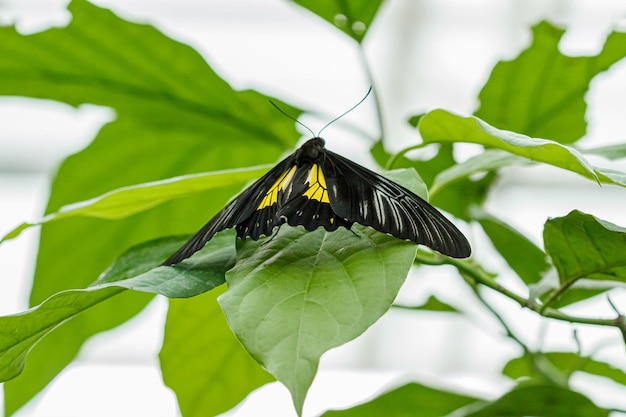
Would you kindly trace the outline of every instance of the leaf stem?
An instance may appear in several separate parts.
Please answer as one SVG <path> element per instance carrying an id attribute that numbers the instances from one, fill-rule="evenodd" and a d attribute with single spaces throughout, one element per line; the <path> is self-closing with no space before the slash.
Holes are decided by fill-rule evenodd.
<path id="1" fill-rule="evenodd" d="M 562 285 L 550 294 L 550 295 L 543 305 L 542 310 L 549 308 L 555 301 L 559 299 L 561 295 L 565 293 L 579 278 L 575 278 L 570 280 L 563 285 Z"/>
<path id="2" fill-rule="evenodd" d="M 422 143 L 412 146 L 408 147 L 391 156 L 387 162 L 385 168 L 387 170 L 392 170 L 398 160 L 410 151 L 422 148 L 427 145 L 426 143 Z"/>

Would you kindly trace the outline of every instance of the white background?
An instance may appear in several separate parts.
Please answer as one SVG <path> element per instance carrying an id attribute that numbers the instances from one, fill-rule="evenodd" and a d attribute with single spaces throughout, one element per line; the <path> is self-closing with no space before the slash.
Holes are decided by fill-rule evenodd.
<path id="1" fill-rule="evenodd" d="M 476 97 L 496 61 L 514 58 L 530 41 L 530 25 L 546 18 L 569 29 L 560 46 L 564 54 L 597 54 L 607 33 L 626 16 L 626 3 L 617 0 L 541 1 L 517 0 L 389 0 L 383 7 L 366 41 L 366 51 L 385 112 L 385 128 L 393 151 L 417 140 L 404 121 L 410 116 L 438 107 L 469 115 L 477 108 Z M 304 108 L 330 115 L 340 114 L 361 98 L 368 86 L 353 42 L 308 12 L 282 0 L 157 0 L 97 1 L 133 21 L 150 22 L 170 36 L 195 46 L 216 70 L 236 88 L 255 88 Z M 504 338 L 495 320 L 465 300 L 473 297 L 457 277 L 440 268 L 429 273 L 412 274 L 400 295 L 400 301 L 418 303 L 432 293 L 451 303 L 469 309 L 470 319 L 392 311 L 360 338 L 326 355 L 305 407 L 305 415 L 313 416 L 330 407 L 345 406 L 394 383 L 413 379 L 495 399 L 512 384 L 498 375 L 499 369 L 509 357 L 519 354 L 519 348 Z M 86 416 L 178 416 L 174 395 L 161 384 L 156 355 L 160 347 L 166 302 L 159 298 L 139 316 L 125 326 L 91 340 L 74 363 L 45 392 L 19 413 L 20 417 Z M 50 178 L 62 157 L 87 145 L 102 124 L 114 116 L 109 110 L 86 105 L 76 109 L 55 102 L 18 98 L 0 98 L 0 235 L 26 220 L 38 219 L 45 203 Z M 626 227 L 626 190 L 606 186 L 601 188 L 571 174 L 547 168 L 508 169 L 487 207 L 541 244 L 542 223 L 549 217 L 564 215 L 576 208 Z M 619 63 L 608 73 L 596 78 L 587 97 L 589 130 L 583 144 L 592 147 L 626 140 L 626 69 Z M 6 315 L 25 309 L 38 232 L 32 229 L 17 240 L 0 246 L 0 314 Z M 570 326 L 552 322 L 547 325 L 496 293 L 487 295 L 532 348 L 575 349 Z M 0 3 L 0 23 L 15 23 L 24 34 L 67 24 L 70 18 L 63 1 L 5 0 Z M 272 384 L 254 395 L 230 416 L 294 416 L 288 395 L 283 386 Z M 583 343 L 583 351 L 625 369 L 624 349 L 615 330 L 578 327 Z M 626 408 L 626 389 L 600 379 L 575 378 L 574 383 L 602 406 Z M 366 164 L 369 144 L 344 139 L 340 130 L 333 127 L 324 132 L 329 147 Z M 372 103 L 367 102 L 349 116 L 349 121 L 376 135 L 376 125 Z M 604 299 L 582 304 L 575 312 L 595 316 L 611 316 Z M 503 263 L 485 251 L 476 254 L 494 271 L 503 271 Z M 476 247 L 488 247 L 478 230 L 467 230 Z M 305 120 L 315 132 L 325 121 L 310 118 Z M 613 298 L 626 312 L 626 298 L 623 291 Z M 517 290 L 517 282 L 505 273 L 503 282 Z"/>

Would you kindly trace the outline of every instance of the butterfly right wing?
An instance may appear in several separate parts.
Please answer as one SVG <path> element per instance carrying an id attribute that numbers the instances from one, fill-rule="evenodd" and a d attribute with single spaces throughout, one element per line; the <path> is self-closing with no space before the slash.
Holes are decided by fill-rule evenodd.
<path id="1" fill-rule="evenodd" d="M 161 265 L 167 266 L 176 264 L 189 257 L 202 248 L 217 232 L 243 224 L 247 223 L 256 212 L 258 217 L 262 217 L 265 222 L 262 227 L 258 227 L 254 230 L 245 230 L 237 226 L 237 235 L 241 238 L 249 236 L 255 240 L 262 234 L 269 235 L 276 224 L 277 202 L 295 169 L 293 154 L 278 164 L 266 174 L 242 192 L 231 201 L 177 251 Z"/>
<path id="2" fill-rule="evenodd" d="M 398 238 L 410 240 L 418 244 L 422 244 L 451 257 L 462 258 L 470 256 L 471 248 L 465 236 L 439 211 L 414 193 L 398 184 L 331 151 L 327 151 L 327 156 L 324 164 L 331 206 L 334 212 L 348 221 L 355 222 L 392 235 Z"/>

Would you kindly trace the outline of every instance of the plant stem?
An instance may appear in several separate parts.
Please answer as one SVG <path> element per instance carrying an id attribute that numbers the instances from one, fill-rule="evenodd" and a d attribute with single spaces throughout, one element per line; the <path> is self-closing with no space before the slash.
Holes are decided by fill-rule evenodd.
<path id="1" fill-rule="evenodd" d="M 397 161 L 407 153 L 413 150 L 419 149 L 425 146 L 425 142 L 420 144 L 416 145 L 406 148 L 395 154 L 390 157 L 386 164 L 385 169 L 388 170 L 394 169 L 393 168 L 396 162 Z"/>
<path id="2" fill-rule="evenodd" d="M 626 344 L 626 317 L 617 311 L 617 317 L 612 319 L 592 318 L 574 316 L 564 313 L 557 309 L 544 306 L 536 300 L 528 299 L 513 292 L 498 283 L 483 269 L 472 260 L 464 260 L 451 258 L 435 253 L 426 253 L 419 250 L 416 256 L 416 261 L 423 264 L 434 265 L 442 265 L 447 264 L 456 267 L 462 275 L 466 275 L 476 283 L 486 286 L 502 294 L 518 303 L 522 307 L 527 308 L 535 312 L 544 317 L 573 323 L 586 324 L 615 327 L 619 329 Z"/>
<path id="3" fill-rule="evenodd" d="M 382 142 L 385 137 L 385 131 L 383 114 L 382 107 L 380 103 L 378 92 L 374 80 L 372 71 L 366 56 L 365 51 L 362 44 L 358 42 L 358 47 L 357 47 L 359 59 L 360 59 L 363 70 L 368 81 L 372 89 L 372 95 L 376 111 L 377 120 L 379 128 L 380 136 L 379 138 Z"/>

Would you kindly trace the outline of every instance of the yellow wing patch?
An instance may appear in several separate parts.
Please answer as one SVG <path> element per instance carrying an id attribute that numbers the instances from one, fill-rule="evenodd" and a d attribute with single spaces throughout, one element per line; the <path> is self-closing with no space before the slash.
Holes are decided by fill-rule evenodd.
<path id="1" fill-rule="evenodd" d="M 277 203 L 278 199 L 278 194 L 280 190 L 285 191 L 289 184 L 293 176 L 297 166 L 293 166 L 288 170 L 283 173 L 267 192 L 261 202 L 257 208 L 259 210 Z"/>
<path id="2" fill-rule="evenodd" d="M 330 203 L 327 187 L 326 183 L 325 178 L 321 169 L 318 164 L 313 164 L 311 169 L 307 180 L 309 187 L 303 195 L 307 198 L 317 200 L 323 203 Z"/>

